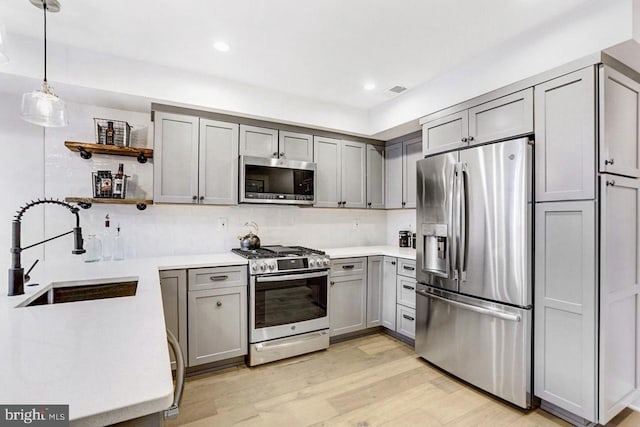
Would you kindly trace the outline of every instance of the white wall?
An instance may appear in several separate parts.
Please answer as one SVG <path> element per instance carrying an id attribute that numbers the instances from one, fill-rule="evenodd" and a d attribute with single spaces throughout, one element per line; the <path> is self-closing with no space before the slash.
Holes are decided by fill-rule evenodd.
<path id="1" fill-rule="evenodd" d="M 633 0 L 633 37 L 636 41 L 640 42 L 640 0 Z"/>
<path id="2" fill-rule="evenodd" d="M 408 230 L 416 233 L 416 209 L 398 209 L 387 211 L 386 243 L 387 245 L 398 246 L 398 241 L 399 239 L 398 232 L 402 230 Z"/>

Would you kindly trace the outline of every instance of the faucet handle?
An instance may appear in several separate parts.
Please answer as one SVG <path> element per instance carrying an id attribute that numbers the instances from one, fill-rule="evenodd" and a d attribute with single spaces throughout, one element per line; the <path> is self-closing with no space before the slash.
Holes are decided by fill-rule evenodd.
<path id="1" fill-rule="evenodd" d="M 31 271 L 33 270 L 38 263 L 40 259 L 36 259 L 35 261 L 25 274 L 24 277 L 24 282 L 26 283 L 31 280 L 30 275 Z"/>

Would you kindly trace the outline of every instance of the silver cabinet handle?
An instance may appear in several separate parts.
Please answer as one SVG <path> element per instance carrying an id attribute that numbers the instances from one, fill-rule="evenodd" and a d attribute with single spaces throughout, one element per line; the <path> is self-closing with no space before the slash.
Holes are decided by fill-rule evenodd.
<path id="1" fill-rule="evenodd" d="M 392 265 L 396 266 L 394 265 L 396 265 L 396 261 L 392 261 L 391 264 Z"/>
<path id="2" fill-rule="evenodd" d="M 437 299 L 446 303 L 460 308 L 478 313 L 487 315 L 506 320 L 517 322 L 521 322 L 521 316 L 519 315 L 506 312 L 500 310 L 490 309 L 445 298 L 438 295 L 432 294 L 419 289 L 415 292 L 419 295 L 429 298 Z"/>
<path id="3" fill-rule="evenodd" d="M 285 152 L 280 152 L 279 155 L 281 157 L 285 157 Z"/>
<path id="4" fill-rule="evenodd" d="M 408 320 L 413 321 L 416 319 L 412 317 L 405 314 L 403 314 L 403 318 L 407 319 Z"/>
<path id="5" fill-rule="evenodd" d="M 468 141 L 470 142 L 474 140 L 474 137 L 473 136 L 469 136 Z"/>
<path id="6" fill-rule="evenodd" d="M 347 269 L 352 269 L 356 266 L 352 265 L 343 265 L 342 268 L 346 270 Z"/>
<path id="7" fill-rule="evenodd" d="M 608 160 L 605 160 L 604 163 L 606 165 L 614 165 L 614 159 L 612 158 Z"/>
<path id="8" fill-rule="evenodd" d="M 410 290 L 415 290 L 415 287 L 412 287 L 407 285 L 403 285 L 403 288 Z"/>
<path id="9" fill-rule="evenodd" d="M 272 155 L 272 157 L 277 158 L 278 156 L 278 152 L 273 152 Z"/>
<path id="10" fill-rule="evenodd" d="M 330 281 L 330 285 L 333 286 L 335 285 L 335 282 L 334 281 Z"/>
<path id="11" fill-rule="evenodd" d="M 403 264 L 403 269 L 405 270 L 414 271 L 415 269 L 415 267 L 404 265 Z"/>
<path id="12" fill-rule="evenodd" d="M 195 201 L 197 201 L 197 197 L 198 198 L 195 194 L 193 197 L 192 195 L 192 200 Z"/>
<path id="13" fill-rule="evenodd" d="M 227 275 L 222 275 L 220 276 L 210 276 L 210 281 L 223 281 L 228 279 L 230 277 Z"/>
<path id="14" fill-rule="evenodd" d="M 607 180 L 606 182 L 606 186 L 612 186 L 612 187 L 616 185 L 616 184 L 615 180 Z"/>
<path id="15" fill-rule="evenodd" d="M 200 196 L 199 200 L 202 201 L 204 200 L 204 196 Z"/>
<path id="16" fill-rule="evenodd" d="M 216 307 L 221 307 L 222 306 L 222 302 L 221 301 L 217 301 L 216 305 L 218 306 Z"/>
<path id="17" fill-rule="evenodd" d="M 468 142 L 468 138 L 466 137 L 462 137 L 461 140 L 461 142 L 465 143 Z"/>

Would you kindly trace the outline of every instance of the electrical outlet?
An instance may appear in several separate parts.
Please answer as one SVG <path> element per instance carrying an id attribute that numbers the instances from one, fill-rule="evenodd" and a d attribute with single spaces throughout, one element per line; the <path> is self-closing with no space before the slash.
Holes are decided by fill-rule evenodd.
<path id="1" fill-rule="evenodd" d="M 218 220 L 218 229 L 221 230 L 228 230 L 228 219 L 223 217 L 220 217 Z"/>
<path id="2" fill-rule="evenodd" d="M 359 229 L 360 221 L 359 219 L 355 219 L 354 222 L 354 226 L 357 230 L 358 227 Z"/>

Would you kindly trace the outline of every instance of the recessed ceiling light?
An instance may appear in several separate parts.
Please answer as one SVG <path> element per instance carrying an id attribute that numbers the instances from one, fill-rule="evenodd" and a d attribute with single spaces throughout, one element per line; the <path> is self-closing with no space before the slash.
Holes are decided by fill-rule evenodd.
<path id="1" fill-rule="evenodd" d="M 230 50 L 230 45 L 223 41 L 218 41 L 214 43 L 214 48 L 219 51 L 222 52 L 226 52 Z"/>
<path id="2" fill-rule="evenodd" d="M 374 90 L 376 87 L 375 83 L 373 82 L 366 82 L 363 86 L 364 89 L 368 91 Z"/>

